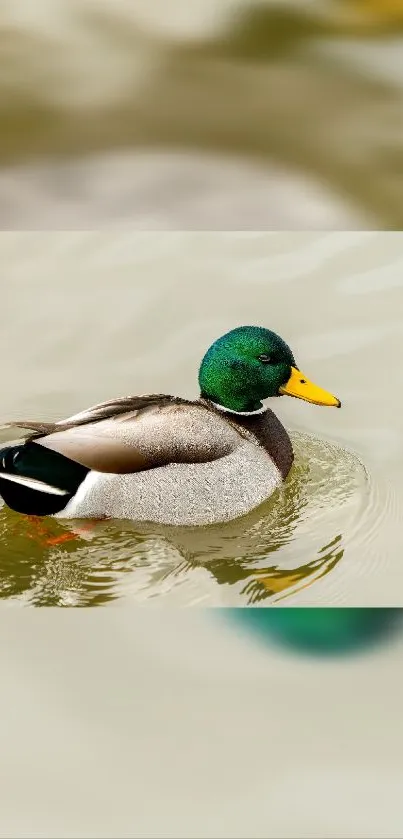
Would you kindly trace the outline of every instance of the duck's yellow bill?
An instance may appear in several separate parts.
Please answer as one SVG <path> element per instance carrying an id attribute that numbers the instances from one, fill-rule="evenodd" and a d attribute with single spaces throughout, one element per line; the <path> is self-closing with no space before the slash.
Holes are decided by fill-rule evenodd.
<path id="1" fill-rule="evenodd" d="M 279 389 L 279 393 L 288 395 L 299 398 L 311 403 L 324 406 L 341 407 L 341 402 L 333 395 L 309 381 L 302 372 L 293 367 L 291 369 L 291 375 L 288 381 Z"/>

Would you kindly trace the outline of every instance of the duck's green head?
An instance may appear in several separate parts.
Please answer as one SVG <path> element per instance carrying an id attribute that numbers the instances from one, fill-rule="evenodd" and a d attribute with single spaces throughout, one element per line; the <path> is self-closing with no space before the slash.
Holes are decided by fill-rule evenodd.
<path id="1" fill-rule="evenodd" d="M 261 327 L 245 326 L 230 331 L 216 341 L 208 350 L 202 361 L 199 372 L 199 383 L 202 396 L 225 409 L 240 413 L 250 413 L 262 410 L 262 399 L 287 394 L 320 405 L 340 407 L 341 403 L 336 397 L 313 384 L 298 370 L 291 350 L 283 339 L 270 330 Z"/>

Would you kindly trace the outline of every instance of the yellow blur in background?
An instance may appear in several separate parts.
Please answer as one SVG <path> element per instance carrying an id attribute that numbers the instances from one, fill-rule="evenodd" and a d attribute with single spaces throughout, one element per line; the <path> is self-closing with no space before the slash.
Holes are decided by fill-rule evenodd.
<path id="1" fill-rule="evenodd" d="M 403 17 L 403 3 L 399 0 L 341 0 L 344 7 L 344 11 L 350 11 L 356 16 L 357 26 L 365 25 L 367 20 L 377 26 L 381 26 L 387 23 L 393 23 L 401 24 Z"/>

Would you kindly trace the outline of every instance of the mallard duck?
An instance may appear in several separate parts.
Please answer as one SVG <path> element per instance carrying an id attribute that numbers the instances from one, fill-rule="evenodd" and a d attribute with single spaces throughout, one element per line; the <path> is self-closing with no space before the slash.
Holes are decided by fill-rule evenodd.
<path id="1" fill-rule="evenodd" d="M 59 422 L 16 422 L 7 424 L 28 432 L 18 441 L 0 451 L 0 493 L 9 507 L 23 514 L 64 518 L 113 518 L 181 525 L 200 525 L 227 521 L 244 515 L 267 499 L 289 474 L 293 460 L 293 451 L 288 433 L 274 413 L 262 400 L 287 394 L 320 405 L 340 407 L 340 400 L 310 382 L 297 367 L 291 350 L 281 337 L 263 327 L 243 326 L 232 330 L 215 341 L 205 354 L 199 369 L 200 397 L 194 401 L 162 394 L 125 397 L 102 403 Z"/>

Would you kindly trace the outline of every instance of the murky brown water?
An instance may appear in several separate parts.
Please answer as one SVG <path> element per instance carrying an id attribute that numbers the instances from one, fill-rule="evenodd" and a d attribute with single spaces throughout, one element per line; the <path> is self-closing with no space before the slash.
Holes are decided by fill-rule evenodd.
<path id="1" fill-rule="evenodd" d="M 224 331 L 242 323 L 263 324 L 278 331 L 292 346 L 302 371 L 341 398 L 342 411 L 331 411 L 294 400 L 279 399 L 275 410 L 294 436 L 297 462 L 282 491 L 245 519 L 219 527 L 178 529 L 110 522 L 91 528 L 42 520 L 40 527 L 4 508 L 1 512 L 0 592 L 3 599 L 14 605 L 94 605 L 136 602 L 181 605 L 298 604 L 398 604 L 402 602 L 401 527 L 403 505 L 401 413 L 401 331 L 403 236 L 399 234 L 30 233 L 3 233 L 0 237 L 1 264 L 7 292 L 2 301 L 1 351 L 3 360 L 1 422 L 15 418 L 57 419 L 112 396 L 149 392 L 171 392 L 187 396 L 196 396 L 198 363 L 207 346 Z"/>

